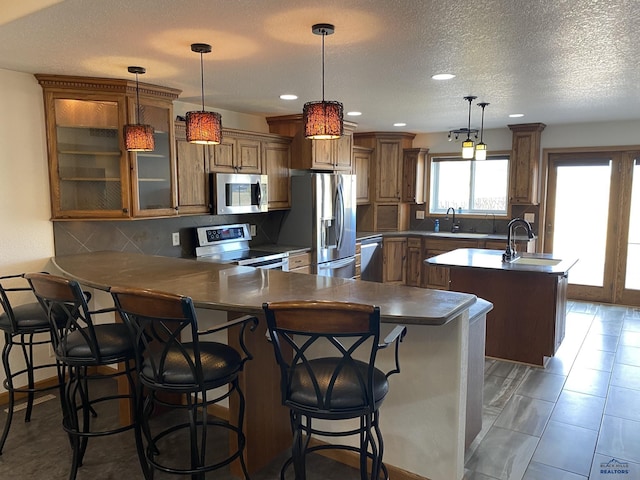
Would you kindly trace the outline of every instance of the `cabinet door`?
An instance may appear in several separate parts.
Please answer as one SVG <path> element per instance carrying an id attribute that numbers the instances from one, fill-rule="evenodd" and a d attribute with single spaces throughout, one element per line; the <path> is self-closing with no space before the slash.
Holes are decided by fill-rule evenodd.
<path id="1" fill-rule="evenodd" d="M 404 284 L 406 281 L 406 262 L 407 242 L 406 238 L 396 237 L 383 239 L 383 282 L 388 283 L 399 283 Z"/>
<path id="2" fill-rule="evenodd" d="M 113 218 L 130 216 L 129 175 L 128 158 L 121 139 L 121 126 L 126 120 L 126 102 L 124 96 L 106 96 L 102 99 L 90 98 L 80 94 L 69 95 L 47 92 L 45 96 L 52 211 L 52 218 L 86 218 L 90 217 Z"/>
<path id="3" fill-rule="evenodd" d="M 402 167 L 400 162 L 401 158 L 401 149 L 400 142 L 393 140 L 388 140 L 380 139 L 377 144 L 378 153 L 376 153 L 378 160 L 376 166 L 378 169 L 376 192 L 376 200 L 382 202 L 400 202 L 401 189 Z"/>
<path id="4" fill-rule="evenodd" d="M 291 204 L 290 189 L 290 172 L 291 152 L 290 145 L 286 143 L 276 142 L 263 142 L 262 153 L 264 169 L 264 173 L 268 176 L 268 193 L 269 197 L 268 206 L 269 210 L 284 209 L 290 208 Z"/>
<path id="5" fill-rule="evenodd" d="M 425 287 L 444 290 L 449 290 L 450 277 L 449 274 L 449 268 L 445 267 L 426 264 L 426 271 L 427 277 Z M 448 252 L 441 250 L 427 250 L 425 258 L 429 258 Z"/>
<path id="6" fill-rule="evenodd" d="M 180 214 L 205 213 L 210 212 L 209 201 L 207 159 L 207 148 L 203 145 L 192 144 L 186 141 L 184 122 L 176 122 L 175 126 L 176 144 L 176 153 L 178 193 L 178 210 Z"/>
<path id="7" fill-rule="evenodd" d="M 318 168 L 332 170 L 334 165 L 334 140 L 311 140 L 312 144 L 312 168 Z"/>
<path id="8" fill-rule="evenodd" d="M 239 173 L 256 173 L 258 174 L 262 172 L 261 161 L 261 143 L 259 139 L 239 138 L 237 140 L 237 149 L 238 157 L 235 161 L 235 166 Z"/>
<path id="9" fill-rule="evenodd" d="M 512 141 L 512 152 L 509 164 L 510 171 L 509 184 L 509 198 L 511 204 L 539 204 L 539 174 L 541 133 L 546 125 L 539 123 L 534 124 L 508 125 L 513 132 Z"/>
<path id="10" fill-rule="evenodd" d="M 346 132 L 343 136 L 335 140 L 334 149 L 334 166 L 336 170 L 347 171 L 352 171 L 353 143 L 353 138 L 351 134 Z"/>
<path id="11" fill-rule="evenodd" d="M 222 140 L 220 144 L 207 146 L 209 159 L 209 169 L 211 172 L 226 173 L 235 173 L 234 163 L 234 159 L 237 155 L 237 144 L 236 139 L 225 135 L 223 131 Z"/>
<path id="12" fill-rule="evenodd" d="M 407 248 L 407 265 L 406 284 L 410 286 L 421 286 L 421 280 L 422 262 L 423 258 L 422 253 L 421 239 L 417 238 L 409 238 Z"/>
<path id="13" fill-rule="evenodd" d="M 353 172 L 356 176 L 356 201 L 358 205 L 369 204 L 370 202 L 369 177 L 369 172 L 371 161 L 371 149 L 358 147 L 354 148 L 353 159 Z"/>
<path id="14" fill-rule="evenodd" d="M 155 149 L 151 152 L 130 152 L 132 165 L 131 175 L 133 214 L 135 217 L 177 215 L 177 196 L 176 167 L 173 141 L 174 137 L 173 130 L 172 107 L 148 101 L 141 101 L 140 114 L 140 123 L 151 125 L 154 129 Z M 130 99 L 129 106 L 131 113 L 130 117 L 133 118 L 134 101 Z"/>
<path id="15" fill-rule="evenodd" d="M 402 202 L 407 202 L 421 204 L 425 202 L 425 190 L 424 186 L 425 168 L 425 157 L 428 150 L 420 148 L 404 149 L 403 156 Z"/>

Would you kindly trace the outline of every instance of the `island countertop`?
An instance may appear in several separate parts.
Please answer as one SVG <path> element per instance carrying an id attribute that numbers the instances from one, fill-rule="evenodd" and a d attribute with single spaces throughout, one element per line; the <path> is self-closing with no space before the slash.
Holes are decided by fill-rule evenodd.
<path id="1" fill-rule="evenodd" d="M 433 265 L 451 267 L 461 267 L 487 269 L 517 272 L 536 272 L 557 275 L 566 275 L 571 267 L 577 262 L 577 258 L 569 258 L 555 259 L 558 263 L 545 265 L 527 263 L 507 262 L 503 262 L 502 258 L 503 250 L 496 250 L 465 248 L 461 248 L 439 255 L 424 260 L 424 262 Z M 554 260 L 554 256 L 550 254 L 539 254 L 523 253 L 519 256 L 526 261 L 530 260 L 534 262 L 538 259 Z"/>
<path id="2" fill-rule="evenodd" d="M 462 313 L 475 303 L 476 295 L 344 279 L 292 273 L 226 264 L 217 264 L 192 260 L 112 251 L 105 251 L 53 257 L 52 262 L 65 275 L 91 287 L 105 290 L 114 285 L 159 290 L 191 297 L 197 307 L 255 314 L 262 313 L 262 303 L 269 301 L 304 300 L 322 300 L 345 301 L 379 305 L 383 322 L 425 325 L 443 325 Z"/>

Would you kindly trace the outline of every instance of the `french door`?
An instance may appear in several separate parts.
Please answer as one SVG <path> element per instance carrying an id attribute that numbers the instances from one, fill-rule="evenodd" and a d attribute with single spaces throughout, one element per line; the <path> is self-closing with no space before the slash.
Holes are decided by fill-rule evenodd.
<path id="1" fill-rule="evenodd" d="M 549 153 L 546 206 L 544 251 L 559 257 L 579 257 L 578 263 L 569 271 L 568 297 L 574 299 L 633 305 L 640 305 L 640 159 L 640 152 L 630 151 L 611 151 L 613 152 Z"/>

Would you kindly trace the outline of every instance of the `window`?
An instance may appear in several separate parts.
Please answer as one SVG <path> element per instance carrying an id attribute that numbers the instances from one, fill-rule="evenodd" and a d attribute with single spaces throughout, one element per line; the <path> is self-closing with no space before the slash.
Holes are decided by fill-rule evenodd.
<path id="1" fill-rule="evenodd" d="M 489 213 L 506 215 L 507 211 L 508 167 L 509 159 L 508 155 L 496 155 L 488 157 L 486 161 L 464 160 L 459 157 L 431 157 L 431 183 L 430 188 L 431 196 L 429 213 L 445 213 L 448 208 L 452 207 L 465 213 L 474 214 L 484 214 Z"/>

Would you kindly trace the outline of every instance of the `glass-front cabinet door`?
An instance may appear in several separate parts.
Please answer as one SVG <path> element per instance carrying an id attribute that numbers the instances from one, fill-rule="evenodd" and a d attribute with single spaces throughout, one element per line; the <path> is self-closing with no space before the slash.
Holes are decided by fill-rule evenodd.
<path id="1" fill-rule="evenodd" d="M 170 131 L 173 127 L 172 112 L 171 106 L 151 104 L 141 100 L 140 115 L 139 123 L 151 125 L 154 129 L 154 150 L 150 152 L 131 152 L 131 159 L 133 167 L 131 171 L 132 176 L 131 180 L 133 187 L 133 216 L 143 216 L 177 215 L 176 175 L 175 156 L 173 150 L 173 142 L 174 134 Z M 130 98 L 130 110 L 132 114 L 136 107 L 134 100 Z"/>
<path id="2" fill-rule="evenodd" d="M 49 146 L 53 218 L 78 217 L 128 217 L 129 189 L 126 158 L 123 154 L 120 126 L 124 118 L 124 99 L 92 99 L 52 98 L 54 125 L 50 125 Z"/>

